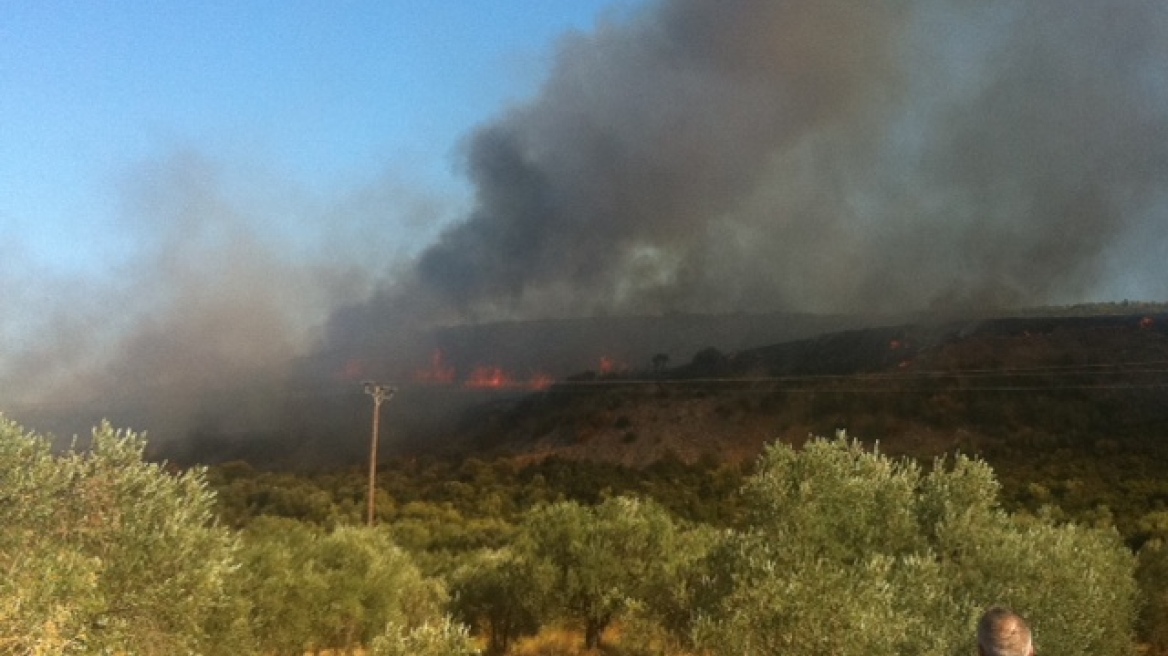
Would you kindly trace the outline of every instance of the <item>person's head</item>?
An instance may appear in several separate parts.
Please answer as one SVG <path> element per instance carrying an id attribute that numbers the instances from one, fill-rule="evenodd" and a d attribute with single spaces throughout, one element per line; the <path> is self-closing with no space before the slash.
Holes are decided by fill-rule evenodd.
<path id="1" fill-rule="evenodd" d="M 984 656 L 1034 656 L 1036 652 L 1033 647 L 1031 630 L 1025 620 L 1019 615 L 1010 610 L 1000 607 L 992 607 L 984 613 L 978 624 L 977 633 L 979 655 Z"/>

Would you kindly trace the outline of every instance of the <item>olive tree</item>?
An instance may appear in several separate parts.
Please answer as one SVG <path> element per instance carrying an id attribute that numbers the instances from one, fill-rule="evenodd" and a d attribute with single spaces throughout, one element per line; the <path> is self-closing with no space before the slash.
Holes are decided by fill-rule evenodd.
<path id="1" fill-rule="evenodd" d="M 261 650 L 278 654 L 303 654 L 306 650 L 350 649 L 369 644 L 391 622 L 410 629 L 438 620 L 445 595 L 441 582 L 425 578 L 406 552 L 394 544 L 385 528 L 341 527 L 329 532 L 289 519 L 268 518 L 254 522 L 245 533 L 242 576 L 251 605 L 250 622 Z"/>
<path id="2" fill-rule="evenodd" d="M 457 616 L 480 631 L 487 638 L 487 654 L 497 655 L 505 653 L 513 641 L 520 636 L 536 632 L 539 627 L 539 615 L 548 591 L 540 584 L 539 575 L 529 560 L 518 555 L 510 548 L 495 550 L 486 550 L 465 556 L 461 565 L 448 578 L 451 591 L 453 609 Z"/>
<path id="3" fill-rule="evenodd" d="M 675 528 L 669 513 L 655 502 L 615 496 L 592 508 L 568 501 L 536 508 L 525 516 L 515 548 L 518 556 L 530 563 L 530 572 L 543 591 L 549 613 L 580 622 L 584 628 L 586 649 L 598 648 L 604 630 L 636 601 L 643 599 L 664 573 L 663 565 L 674 551 Z"/>
<path id="4" fill-rule="evenodd" d="M 1134 560 L 1115 532 L 1053 523 L 1042 518 L 1010 516 L 998 507 L 998 484 L 986 463 L 963 457 L 937 461 L 927 473 L 912 461 L 891 459 L 840 436 L 837 440 L 812 439 L 800 450 L 781 444 L 769 446 L 743 491 L 752 515 L 748 529 L 731 533 L 710 553 L 708 595 L 694 611 L 700 618 L 693 634 L 697 642 L 714 654 L 962 654 L 974 652 L 974 627 L 981 610 L 996 603 L 1010 606 L 1032 619 L 1040 650 L 1066 654 L 1130 654 L 1135 610 Z"/>
<path id="5" fill-rule="evenodd" d="M 0 582 L 0 652 L 43 654 L 96 653 L 176 654 L 214 651 L 216 646 L 234 643 L 225 632 L 241 628 L 221 612 L 231 603 L 228 581 L 234 575 L 236 540 L 212 519 L 213 496 L 200 469 L 174 473 L 142 459 L 146 441 L 136 433 L 114 430 L 107 422 L 94 430 L 91 448 L 55 454 L 48 440 L 0 417 Z"/>

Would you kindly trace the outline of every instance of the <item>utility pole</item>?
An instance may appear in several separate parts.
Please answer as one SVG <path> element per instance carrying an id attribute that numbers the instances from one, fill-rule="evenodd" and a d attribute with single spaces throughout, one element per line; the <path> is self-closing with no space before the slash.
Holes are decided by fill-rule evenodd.
<path id="1" fill-rule="evenodd" d="M 368 526 L 374 526 L 376 475 L 380 417 L 380 408 L 382 403 L 392 398 L 396 392 L 396 388 L 368 381 L 364 383 L 364 392 L 372 396 L 374 403 L 372 427 L 371 451 L 369 471 L 367 522 Z"/>

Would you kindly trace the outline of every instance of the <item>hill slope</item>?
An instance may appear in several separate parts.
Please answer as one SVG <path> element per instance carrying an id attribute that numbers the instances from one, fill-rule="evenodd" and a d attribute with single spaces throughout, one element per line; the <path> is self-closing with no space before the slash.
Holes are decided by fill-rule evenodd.
<path id="1" fill-rule="evenodd" d="M 778 438 L 798 442 L 809 433 L 826 434 L 841 428 L 868 440 L 880 440 L 886 449 L 924 455 L 960 449 L 991 453 L 1004 448 L 1158 441 L 1168 433 L 1168 314 L 1017 318 L 942 325 L 910 325 L 846 331 L 728 354 L 708 348 L 682 367 L 637 375 L 581 376 L 519 401 L 479 410 L 463 426 L 472 448 L 527 456 L 551 454 L 643 465 L 670 454 L 689 461 L 708 456 L 736 460 L 752 457 L 765 442 Z"/>

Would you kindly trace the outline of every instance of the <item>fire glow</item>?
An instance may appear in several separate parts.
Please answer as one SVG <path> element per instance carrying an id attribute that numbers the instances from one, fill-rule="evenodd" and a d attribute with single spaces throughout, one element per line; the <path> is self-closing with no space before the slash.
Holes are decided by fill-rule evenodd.
<path id="1" fill-rule="evenodd" d="M 609 375 L 623 373 L 627 372 L 629 368 L 626 364 L 606 355 L 600 358 L 599 367 L 599 371 L 601 375 Z"/>
<path id="2" fill-rule="evenodd" d="M 464 387 L 472 389 L 489 390 L 521 389 L 536 390 L 544 390 L 554 384 L 554 379 L 550 376 L 538 372 L 525 380 L 516 379 L 502 368 L 495 366 L 481 366 L 474 369 L 464 383 Z"/>
<path id="3" fill-rule="evenodd" d="M 414 377 L 415 382 L 426 384 L 452 384 L 455 380 L 456 374 L 455 369 L 452 365 L 448 365 L 445 360 L 445 356 L 442 350 L 436 348 L 431 357 L 430 367 L 416 371 Z"/>
<path id="4" fill-rule="evenodd" d="M 555 378 L 541 372 L 536 372 L 526 379 L 517 378 L 501 366 L 493 365 L 481 365 L 474 368 L 461 384 L 465 388 L 479 390 L 499 390 L 524 389 L 537 391 L 546 389 L 555 383 Z M 414 382 L 427 385 L 451 385 L 456 383 L 458 376 L 454 365 L 448 363 L 442 350 L 434 350 L 428 367 L 416 370 L 414 374 Z"/>

